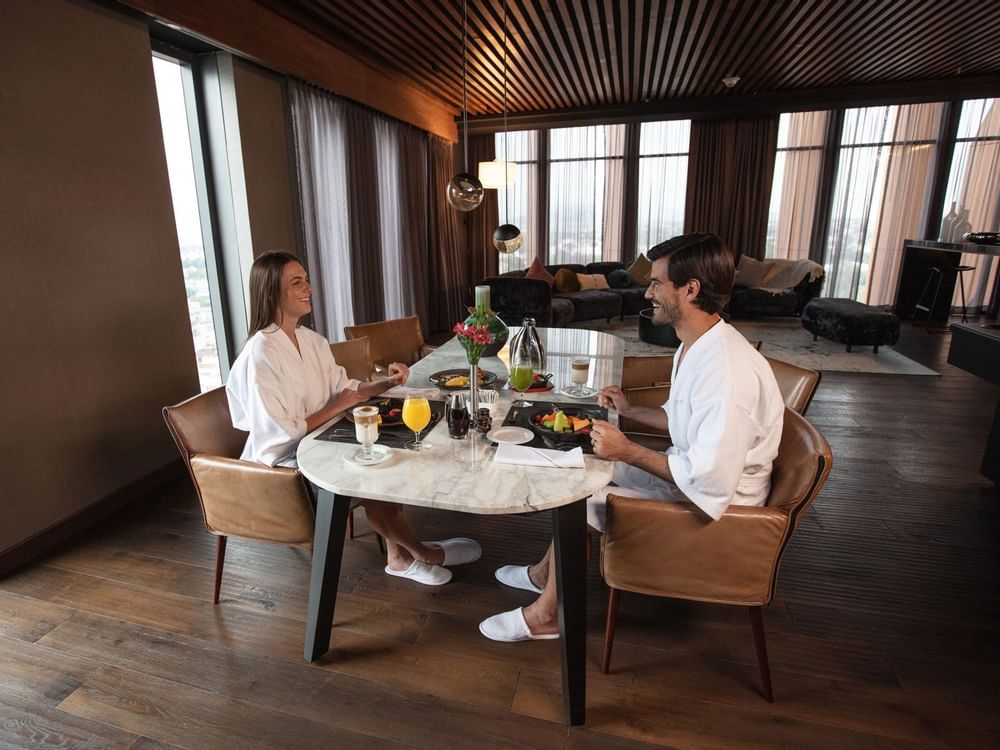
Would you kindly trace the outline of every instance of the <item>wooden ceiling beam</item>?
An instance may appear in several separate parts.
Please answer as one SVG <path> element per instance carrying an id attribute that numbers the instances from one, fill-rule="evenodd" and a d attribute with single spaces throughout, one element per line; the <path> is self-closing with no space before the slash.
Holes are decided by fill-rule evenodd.
<path id="1" fill-rule="evenodd" d="M 162 22 L 179 26 L 218 45 L 269 67 L 308 81 L 453 142 L 457 142 L 456 109 L 413 83 L 405 75 L 387 72 L 340 49 L 302 28 L 265 6 L 245 0 L 217 0 L 207 3 L 196 0 L 118 0 Z"/>

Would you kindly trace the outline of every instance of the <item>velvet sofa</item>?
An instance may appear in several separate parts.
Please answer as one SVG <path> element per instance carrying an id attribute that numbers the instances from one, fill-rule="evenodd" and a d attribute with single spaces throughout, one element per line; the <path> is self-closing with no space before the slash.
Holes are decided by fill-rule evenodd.
<path id="1" fill-rule="evenodd" d="M 757 261 L 745 255 L 741 257 L 728 309 L 729 314 L 734 318 L 746 318 L 770 316 L 800 316 L 806 305 L 819 294 L 823 286 L 824 274 L 822 266 L 809 260 L 792 261 L 782 260 L 771 260 Z"/>
<path id="2" fill-rule="evenodd" d="M 525 317 L 533 317 L 539 326 L 560 326 L 573 322 L 634 315 L 650 304 L 643 298 L 647 287 L 634 284 L 625 287 L 562 292 L 542 280 L 525 278 L 526 270 L 517 270 L 484 279 L 483 283 L 491 288 L 491 308 L 509 325 L 519 325 Z M 554 276 L 559 270 L 567 269 L 575 273 L 608 275 L 627 266 L 619 262 L 597 262 L 584 265 L 576 264 L 549 265 L 544 268 Z"/>

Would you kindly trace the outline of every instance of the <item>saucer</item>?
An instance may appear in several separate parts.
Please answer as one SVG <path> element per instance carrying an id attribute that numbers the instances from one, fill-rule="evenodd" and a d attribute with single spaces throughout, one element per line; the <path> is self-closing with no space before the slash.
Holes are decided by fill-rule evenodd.
<path id="1" fill-rule="evenodd" d="M 565 387 L 559 390 L 559 394 L 574 399 L 590 399 L 597 395 L 597 390 L 582 386 L 581 386 L 579 391 L 572 391 Z"/>
<path id="2" fill-rule="evenodd" d="M 362 458 L 363 448 L 360 446 L 351 450 L 344 456 L 344 460 L 349 463 L 361 466 L 367 466 L 379 464 L 389 459 L 392 455 L 392 449 L 388 447 L 377 444 L 373 446 L 373 458 L 366 460 Z"/>
<path id="3" fill-rule="evenodd" d="M 487 432 L 487 438 L 492 441 L 498 443 L 521 444 L 527 443 L 534 439 L 534 433 L 530 430 L 522 427 L 512 426 L 503 426 Z"/>

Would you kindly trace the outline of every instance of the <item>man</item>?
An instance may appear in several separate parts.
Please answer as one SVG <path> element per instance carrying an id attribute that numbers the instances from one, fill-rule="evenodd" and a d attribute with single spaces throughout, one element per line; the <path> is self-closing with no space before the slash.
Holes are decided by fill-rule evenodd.
<path id="1" fill-rule="evenodd" d="M 675 354 L 669 399 L 661 408 L 633 406 L 619 385 L 601 389 L 599 403 L 613 407 L 624 417 L 669 430 L 673 444 L 664 454 L 638 445 L 606 421 L 595 421 L 592 434 L 595 455 L 615 462 L 612 484 L 588 499 L 588 523 L 599 531 L 604 531 L 607 493 L 674 501 L 690 501 L 713 520 L 718 520 L 730 504 L 763 506 L 769 493 L 772 463 L 778 452 L 785 405 L 768 362 L 739 333 L 718 315 L 727 302 L 736 276 L 732 253 L 716 235 L 699 233 L 679 236 L 654 247 L 647 255 L 652 262 L 651 283 L 644 296 L 653 303 L 653 324 L 673 325 L 682 343 Z M 504 584 L 541 594 L 530 606 L 489 617 L 480 624 L 481 633 L 494 640 L 513 641 L 558 638 L 558 628 L 552 545 L 535 566 L 503 566 L 495 575 Z"/>

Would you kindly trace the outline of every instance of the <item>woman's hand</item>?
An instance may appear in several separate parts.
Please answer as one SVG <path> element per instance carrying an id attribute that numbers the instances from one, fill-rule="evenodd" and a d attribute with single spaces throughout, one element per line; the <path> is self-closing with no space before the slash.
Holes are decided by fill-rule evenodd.
<path id="1" fill-rule="evenodd" d="M 613 407 L 621 414 L 625 414 L 630 407 L 630 403 L 626 395 L 620 386 L 615 385 L 613 386 L 607 386 L 601 389 L 598 394 L 598 404 L 604 408 Z"/>
<path id="2" fill-rule="evenodd" d="M 407 365 L 397 362 L 389 363 L 387 370 L 389 378 L 388 378 L 390 386 L 404 385 L 407 381 L 409 376 L 410 370 Z"/>
<path id="3" fill-rule="evenodd" d="M 368 396 L 358 390 L 354 390 L 349 388 L 344 388 L 338 395 L 331 405 L 336 413 L 344 412 L 368 400 Z"/>

